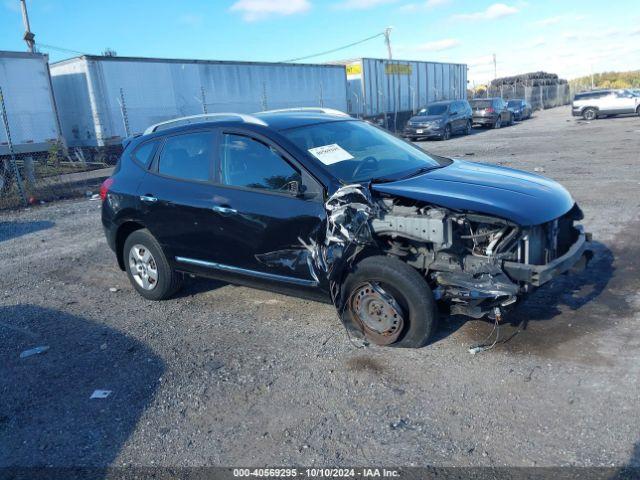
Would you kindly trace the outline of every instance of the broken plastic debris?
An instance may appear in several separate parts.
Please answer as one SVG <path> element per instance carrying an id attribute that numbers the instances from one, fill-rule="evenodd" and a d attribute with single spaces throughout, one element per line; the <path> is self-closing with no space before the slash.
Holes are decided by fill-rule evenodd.
<path id="1" fill-rule="evenodd" d="M 109 290 L 110 292 L 114 293 L 119 291 L 119 289 L 115 287 L 110 287 Z"/>
<path id="2" fill-rule="evenodd" d="M 544 172 L 545 170 L 544 168 L 540 167 L 535 167 L 534 170 L 536 172 Z"/>
<path id="3" fill-rule="evenodd" d="M 39 346 L 24 351 L 20 353 L 20 358 L 26 358 L 31 356 L 40 354 L 44 353 L 49 350 L 49 346 Z"/>
<path id="4" fill-rule="evenodd" d="M 482 346 L 476 346 L 468 349 L 469 353 L 473 355 L 477 353 L 479 353 L 485 350 L 486 348 Z"/>
<path id="5" fill-rule="evenodd" d="M 103 399 L 108 397 L 112 392 L 111 390 L 95 390 L 90 397 L 90 399 Z"/>

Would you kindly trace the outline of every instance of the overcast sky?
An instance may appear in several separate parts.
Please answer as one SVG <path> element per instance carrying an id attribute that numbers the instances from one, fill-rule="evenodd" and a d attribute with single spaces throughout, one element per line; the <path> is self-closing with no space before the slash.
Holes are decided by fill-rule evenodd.
<path id="1" fill-rule="evenodd" d="M 492 54 L 496 53 L 498 76 L 542 70 L 558 73 L 567 79 L 599 71 L 640 69 L 640 0 L 527 0 L 497 2 L 477 0 L 323 0 L 135 0 L 86 1 L 74 0 L 28 0 L 32 28 L 41 51 L 49 53 L 53 61 L 73 56 L 73 52 L 54 49 L 45 45 L 99 55 L 107 46 L 122 56 L 140 56 L 234 60 L 281 61 L 313 54 L 346 45 L 379 33 L 387 26 L 393 26 L 392 45 L 395 58 L 460 62 L 469 64 L 469 79 L 477 84 L 493 78 Z M 0 0 L 0 50 L 25 50 L 19 0 Z M 359 57 L 386 57 L 387 52 L 382 37 L 307 61 L 319 62 Z"/>

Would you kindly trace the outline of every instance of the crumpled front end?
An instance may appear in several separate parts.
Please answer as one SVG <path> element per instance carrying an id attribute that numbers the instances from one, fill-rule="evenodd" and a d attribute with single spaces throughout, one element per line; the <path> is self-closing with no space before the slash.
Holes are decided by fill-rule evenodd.
<path id="1" fill-rule="evenodd" d="M 452 312 L 478 318 L 486 315 L 493 316 L 496 307 L 504 307 L 516 302 L 518 296 L 577 266 L 585 265 L 590 256 L 586 234 L 576 221 L 582 219 L 582 213 L 576 205 L 563 216 L 540 225 L 523 227 L 510 221 L 482 214 L 459 212 L 402 199 L 385 198 L 380 217 L 371 221 L 374 234 L 386 239 L 387 253 L 398 256 L 424 273 L 437 298 L 450 303 Z"/>

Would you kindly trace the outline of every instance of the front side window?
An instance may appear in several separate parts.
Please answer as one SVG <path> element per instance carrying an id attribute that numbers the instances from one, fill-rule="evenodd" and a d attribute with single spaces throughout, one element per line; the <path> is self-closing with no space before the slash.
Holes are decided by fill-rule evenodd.
<path id="1" fill-rule="evenodd" d="M 210 178 L 210 169 L 213 145 L 213 134 L 209 132 L 199 132 L 195 133 L 172 136 L 167 139 L 160 155 L 158 166 L 158 172 L 161 174 L 188 180 L 205 181 Z"/>
<path id="2" fill-rule="evenodd" d="M 433 157 L 417 147 L 363 121 L 349 120 L 316 124 L 284 130 L 282 134 L 298 147 L 316 158 L 335 177 L 346 183 L 366 181 L 374 179 L 379 180 L 410 175 L 414 172 L 436 168 L 450 164 L 449 160 L 438 157 Z"/>
<path id="3" fill-rule="evenodd" d="M 241 135 L 231 134 L 224 134 L 220 147 L 220 159 L 219 172 L 221 182 L 226 185 L 284 192 L 290 191 L 293 182 L 301 183 L 301 175 L 274 149 L 268 145 L 255 139 Z"/>

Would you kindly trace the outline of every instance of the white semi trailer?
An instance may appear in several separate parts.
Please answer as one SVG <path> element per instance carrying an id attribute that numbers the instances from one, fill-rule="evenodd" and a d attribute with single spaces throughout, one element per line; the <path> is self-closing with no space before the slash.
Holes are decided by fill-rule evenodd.
<path id="1" fill-rule="evenodd" d="M 0 156 L 9 155 L 9 139 L 11 139 L 14 153 L 23 154 L 45 152 L 56 142 L 60 140 L 60 131 L 48 68 L 48 56 L 40 54 L 6 51 L 0 51 L 0 87 L 6 115 L 6 125 L 4 120 L 0 114 Z"/>
<path id="2" fill-rule="evenodd" d="M 91 56 L 82 56 L 51 64 L 51 75 L 63 133 L 69 147 L 103 147 L 119 144 L 126 137 L 141 133 L 150 125 L 173 118 L 197 114 L 223 112 L 252 113 L 270 109 L 319 106 L 347 111 L 346 74 L 343 66 L 252 62 L 185 60 L 144 58 Z"/>

